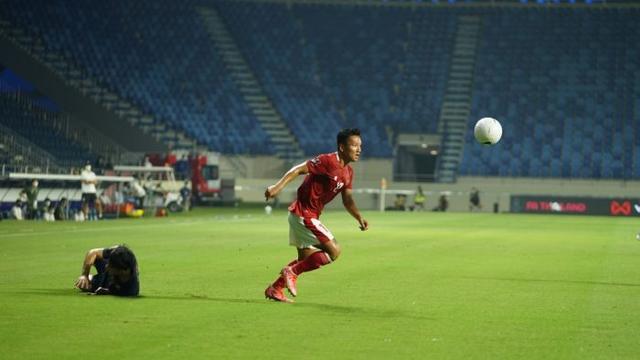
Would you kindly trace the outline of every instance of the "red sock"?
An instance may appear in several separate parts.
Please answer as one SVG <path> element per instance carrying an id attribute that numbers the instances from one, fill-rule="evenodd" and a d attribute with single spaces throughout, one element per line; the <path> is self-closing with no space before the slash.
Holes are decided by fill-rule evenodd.
<path id="1" fill-rule="evenodd" d="M 312 254 L 303 260 L 292 266 L 292 270 L 296 275 L 300 275 L 302 273 L 312 271 L 318 268 L 331 262 L 331 258 L 325 251 L 319 251 Z"/>
<path id="2" fill-rule="evenodd" d="M 285 285 L 285 281 L 283 277 L 281 276 L 279 276 L 274 282 L 272 285 L 274 288 L 284 288 Z M 287 266 L 292 266 L 298 263 L 298 260 L 296 259 L 292 260 Z"/>

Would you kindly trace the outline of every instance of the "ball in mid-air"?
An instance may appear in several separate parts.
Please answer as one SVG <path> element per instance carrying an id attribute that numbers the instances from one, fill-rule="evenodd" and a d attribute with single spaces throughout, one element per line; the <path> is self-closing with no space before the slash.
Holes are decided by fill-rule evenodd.
<path id="1" fill-rule="evenodd" d="M 499 121 L 493 118 L 486 117 L 479 120 L 476 124 L 474 128 L 474 136 L 478 142 L 484 145 L 493 145 L 497 143 L 501 139 L 502 133 L 502 127 Z"/>

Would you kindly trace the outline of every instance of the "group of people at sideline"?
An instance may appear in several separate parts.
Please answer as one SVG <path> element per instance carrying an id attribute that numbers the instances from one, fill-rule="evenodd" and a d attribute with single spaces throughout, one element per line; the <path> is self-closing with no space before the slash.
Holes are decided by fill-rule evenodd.
<path id="1" fill-rule="evenodd" d="M 43 200 L 39 200 L 40 190 L 40 183 L 38 179 L 31 180 L 30 184 L 21 190 L 9 213 L 9 218 L 17 220 L 33 220 L 56 221 L 72 220 L 81 221 L 102 219 L 106 211 L 117 212 L 120 204 L 131 202 L 135 209 L 145 209 L 145 199 L 154 198 L 156 194 L 163 194 L 158 184 L 157 188 L 146 188 L 138 178 L 134 177 L 133 181 L 126 183 L 121 187 L 113 185 L 99 191 L 97 176 L 92 170 L 91 163 L 86 163 L 81 172 L 80 189 L 81 193 L 79 209 L 69 198 L 64 196 L 54 201 L 48 197 Z M 191 190 L 189 181 L 185 182 L 180 192 L 183 209 L 189 209 L 191 205 Z"/>
<path id="2" fill-rule="evenodd" d="M 407 204 L 407 194 L 397 194 L 393 204 L 394 205 L 389 207 L 385 210 L 411 211 L 426 211 L 426 202 L 427 198 L 421 186 L 418 186 L 413 197 L 413 204 Z M 469 210 L 470 212 L 482 210 L 482 205 L 480 201 L 480 191 L 474 187 L 469 191 Z M 448 192 L 441 192 L 439 196 L 436 205 L 430 210 L 436 212 L 446 212 L 449 208 Z"/>

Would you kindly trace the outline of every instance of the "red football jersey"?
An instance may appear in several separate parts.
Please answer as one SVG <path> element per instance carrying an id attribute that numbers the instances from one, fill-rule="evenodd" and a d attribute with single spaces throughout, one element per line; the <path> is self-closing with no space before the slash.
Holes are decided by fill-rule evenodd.
<path id="1" fill-rule="evenodd" d="M 341 166 L 338 153 L 322 154 L 306 162 L 310 173 L 305 178 L 302 184 L 297 191 L 297 199 L 288 207 L 290 211 L 301 217 L 308 218 L 319 218 L 324 206 L 328 203 L 339 193 L 346 189 L 352 189 L 353 171 L 349 165 Z"/>

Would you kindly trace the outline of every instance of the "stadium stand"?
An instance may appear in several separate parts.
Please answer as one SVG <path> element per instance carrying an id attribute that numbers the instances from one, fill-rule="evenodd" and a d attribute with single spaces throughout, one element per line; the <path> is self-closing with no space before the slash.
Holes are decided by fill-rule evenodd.
<path id="1" fill-rule="evenodd" d="M 100 1 L 90 1 L 74 4 L 58 1 L 38 0 L 30 4 L 12 0 L 3 3 L 3 9 L 11 20 L 42 37 L 47 48 L 66 57 L 83 68 L 103 85 L 129 99 L 145 111 L 155 114 L 175 128 L 179 128 L 214 150 L 229 153 L 273 153 L 272 147 L 266 135 L 242 101 L 234 84 L 227 74 L 215 49 L 210 42 L 193 8 L 169 1 L 123 3 L 116 7 Z"/>
<path id="2" fill-rule="evenodd" d="M 0 112 L 1 124 L 7 127 L 49 153 L 54 156 L 60 166 L 64 166 L 77 167 L 82 165 L 84 161 L 93 161 L 97 158 L 90 150 L 83 147 L 72 139 L 66 136 L 63 130 L 57 127 L 59 115 L 40 108 L 29 100 L 5 94 L 0 94 Z"/>
<path id="3" fill-rule="evenodd" d="M 388 9 L 373 7 L 351 6 L 263 4 L 223 1 L 216 5 L 257 74 L 305 149 L 307 155 L 334 149 L 334 135 L 339 128 L 349 126 L 361 128 L 367 141 L 367 156 L 390 157 L 394 146 L 388 132 L 435 132 L 446 76 L 451 39 L 455 28 L 455 17 L 442 12 L 433 12 L 428 9 Z M 246 18 L 254 19 L 247 24 Z"/>
<path id="4" fill-rule="evenodd" d="M 92 152 L 74 140 L 62 127 L 64 123 L 62 115 L 57 105 L 49 98 L 39 95 L 34 87 L 29 83 L 20 78 L 8 69 L 4 69 L 0 74 L 0 125 L 13 132 L 43 150 L 55 158 L 56 166 L 69 166 L 76 167 L 82 165 L 84 161 L 93 161 L 97 158 Z M 17 154 L 9 153 L 9 148 L 3 146 L 3 163 L 12 164 Z"/>
<path id="5" fill-rule="evenodd" d="M 638 9 L 519 7 L 463 9 L 442 7 L 250 2 L 241 1 L 131 2 L 115 6 L 94 0 L 78 3 L 38 0 L 30 2 L 7 0 L 1 3 L 2 9 L 17 25 L 41 35 L 50 51 L 62 53 L 106 86 L 174 127 L 179 128 L 214 150 L 234 154 L 274 154 L 273 145 L 237 90 L 195 9 L 201 5 L 216 8 L 260 83 L 308 156 L 333 149 L 335 130 L 349 125 L 363 129 L 367 157 L 393 157 L 395 133 L 436 133 L 459 15 L 472 13 L 481 16 L 483 24 L 475 64 L 473 94 L 468 129 L 479 118 L 490 115 L 502 121 L 505 135 L 498 146 L 481 149 L 468 131 L 458 175 L 595 178 L 627 178 L 640 177 L 640 146 L 639 91 L 640 69 Z"/>
<path id="6" fill-rule="evenodd" d="M 503 9 L 484 13 L 484 29 L 476 67 L 474 96 L 469 126 L 478 118 L 489 116 L 501 119 L 505 135 L 499 146 L 480 150 L 469 131 L 460 170 L 460 175 L 481 175 L 592 178 L 630 178 L 640 176 L 640 155 L 638 151 L 640 128 L 637 100 L 640 96 L 640 90 L 636 85 L 640 79 L 640 53 L 636 44 L 640 43 L 640 25 L 637 21 L 639 10 L 600 9 L 596 11 L 581 9 Z M 516 28 L 521 31 L 504 31 Z"/>

